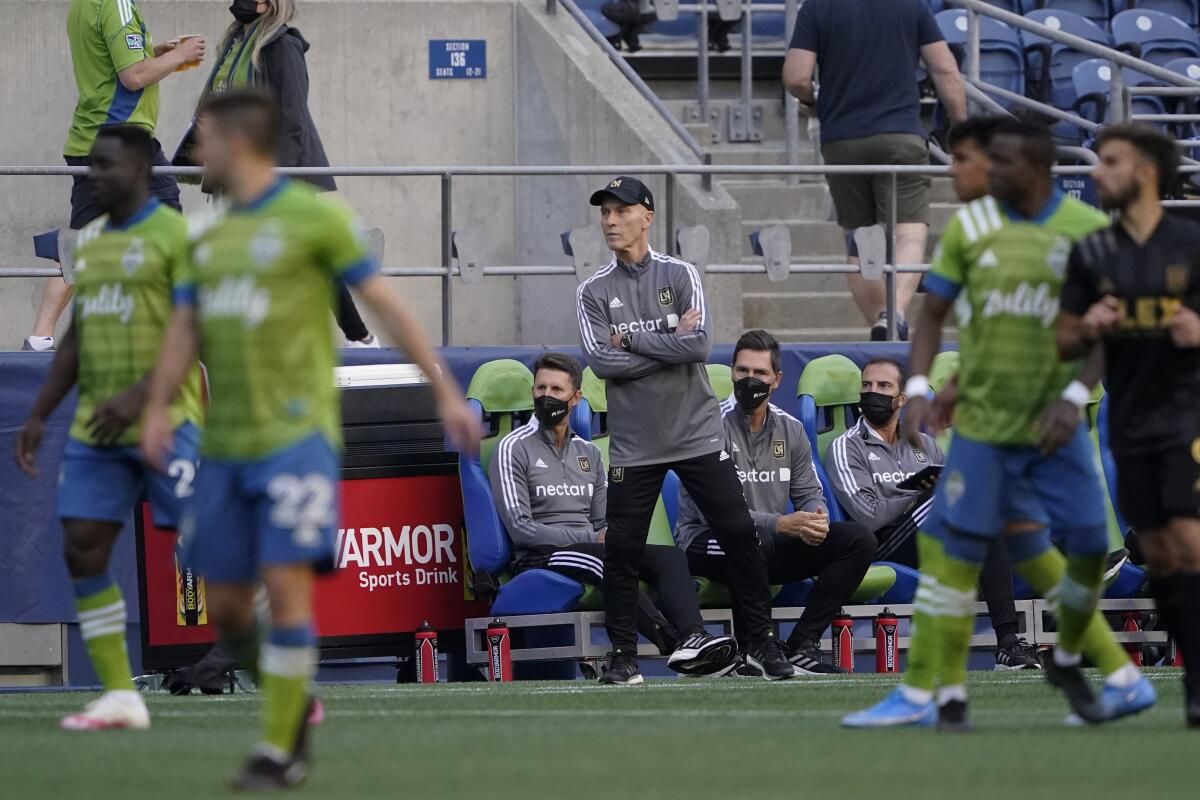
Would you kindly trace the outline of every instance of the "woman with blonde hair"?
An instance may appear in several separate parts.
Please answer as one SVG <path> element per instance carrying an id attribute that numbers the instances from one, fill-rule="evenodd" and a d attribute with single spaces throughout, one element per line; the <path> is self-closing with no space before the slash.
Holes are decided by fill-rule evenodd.
<path id="1" fill-rule="evenodd" d="M 282 167 L 328 167 L 329 162 L 308 106 L 309 83 L 305 54 L 310 46 L 298 29 L 290 25 L 296 14 L 296 0 L 232 0 L 229 10 L 234 18 L 216 51 L 216 59 L 200 100 L 235 89 L 258 87 L 268 89 L 278 99 L 281 115 L 281 135 L 277 162 Z M 368 347 L 379 346 L 362 321 L 346 286 L 338 281 L 334 312 L 349 346 Z M 193 136 L 190 129 L 171 163 L 181 166 L 196 164 L 192 151 Z M 337 190 L 332 176 L 302 176 L 321 192 Z"/>

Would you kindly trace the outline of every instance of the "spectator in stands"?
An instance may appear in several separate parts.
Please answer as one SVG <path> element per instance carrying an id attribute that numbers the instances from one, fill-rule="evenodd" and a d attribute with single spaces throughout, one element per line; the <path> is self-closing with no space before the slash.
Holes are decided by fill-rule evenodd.
<path id="1" fill-rule="evenodd" d="M 576 359 L 560 353 L 544 353 L 534 365 L 534 415 L 529 423 L 503 438 L 488 468 L 497 510 L 516 548 L 513 569 L 516 574 L 532 569 L 549 569 L 589 585 L 602 585 L 604 573 L 607 479 L 601 453 L 595 445 L 573 434 L 569 426 L 570 413 L 580 400 L 581 369 Z M 708 674 L 727 670 L 735 664 L 736 650 L 731 637 L 706 635 L 686 558 L 677 548 L 667 545 L 646 545 L 639 576 L 652 586 L 664 611 L 660 611 L 644 591 L 638 590 L 637 630 L 668 656 L 668 667 L 685 674 Z"/>
<path id="2" fill-rule="evenodd" d="M 787 640 L 789 659 L 799 674 L 837 673 L 843 670 L 822 660 L 819 641 L 825 629 L 857 589 L 874 557 L 877 542 L 869 529 L 856 522 L 830 522 L 822 488 L 816 473 L 808 438 L 800 422 L 769 402 L 770 395 L 782 384 L 781 353 L 777 340 L 767 331 L 755 330 L 744 334 L 736 344 L 733 360 L 734 395 L 722 404 L 726 449 L 734 460 L 767 561 L 772 585 L 816 578 L 804 611 Z M 676 541 L 687 553 L 692 574 L 723 582 L 729 578 L 725 555 L 689 494 L 681 487 Z"/>
<path id="3" fill-rule="evenodd" d="M 876 358 L 865 364 L 862 373 L 860 408 L 863 414 L 855 425 L 831 443 L 825 460 L 829 479 L 837 500 L 849 516 L 874 531 L 878 544 L 875 558 L 913 567 L 918 566 L 917 529 L 924 523 L 930 507 L 936 478 L 930 478 L 921 489 L 901 489 L 898 484 L 930 467 L 941 464 L 945 459 L 938 443 L 930 434 L 921 434 L 923 446 L 917 449 L 898 435 L 900 410 L 908 400 L 901 390 L 907 379 L 903 366 L 891 358 Z M 995 670 L 1040 669 L 1032 648 L 1018 634 L 1011 570 L 1002 544 L 990 548 L 980 580 L 982 594 L 987 604 L 998 643 L 995 655 Z"/>
<path id="4" fill-rule="evenodd" d="M 217 50 L 217 57 L 200 99 L 200 103 L 212 95 L 255 86 L 267 88 L 279 100 L 282 126 L 278 164 L 283 167 L 329 167 L 329 162 L 308 106 L 309 81 L 305 55 L 310 46 L 298 29 L 289 25 L 296 15 L 296 0 L 234 0 L 229 9 L 234 18 Z M 377 340 L 368 331 L 345 284 L 336 280 L 335 315 L 349 347 L 378 347 Z M 195 165 L 193 131 L 189 129 L 172 162 L 179 166 Z M 332 176 L 303 176 L 319 191 L 335 191 L 337 186 Z"/>
<path id="5" fill-rule="evenodd" d="M 122 122 L 136 125 L 154 133 L 158 114 L 158 83 L 174 72 L 198 63 L 205 57 L 206 45 L 203 36 L 172 40 L 155 46 L 137 5 L 132 2 L 97 2 L 93 0 L 72 0 L 67 13 L 67 31 L 78 97 L 63 153 L 68 166 L 84 166 L 101 125 Z M 44 282 L 41 302 L 31 334 L 23 343 L 22 350 L 46 350 L 54 348 L 53 334 L 59 317 L 71 299 L 72 289 L 61 277 L 51 277 Z M 69 228 L 78 230 L 101 214 L 92 185 L 83 174 L 73 176 Z M 181 211 L 178 186 L 171 176 L 155 176 L 152 180 L 152 193 L 163 203 Z M 156 139 L 155 165 L 168 164 Z"/>
<path id="6" fill-rule="evenodd" d="M 821 125 L 821 149 L 826 165 L 928 165 L 926 134 L 919 120 L 919 95 L 916 78 L 918 58 L 922 59 L 952 122 L 966 118 L 964 86 L 956 62 L 944 40 L 926 0 L 807 0 L 800 9 L 782 74 L 786 88 L 806 106 L 814 106 Z M 839 225 L 848 230 L 887 222 L 890 211 L 890 176 L 830 175 L 828 181 Z M 897 176 L 895 255 L 897 263 L 911 264 L 924 262 L 928 220 L 930 178 L 926 176 Z M 872 340 L 886 339 L 888 324 L 884 283 L 850 275 L 850 287 L 859 308 L 870 325 Z M 918 274 L 896 275 L 897 329 L 902 339 L 907 339 L 906 311 L 919 282 Z M 819 67 L 821 87 L 818 94 L 815 76 Z"/>
<path id="7" fill-rule="evenodd" d="M 653 0 L 610 0 L 601 7 L 602 15 L 620 28 L 618 33 L 607 38 L 615 49 L 620 50 L 623 42 L 630 53 L 641 51 L 640 34 L 658 19 Z M 722 54 L 730 49 L 729 34 L 738 28 L 740 20 L 728 21 L 722 20 L 717 12 L 708 12 L 708 48 Z"/>

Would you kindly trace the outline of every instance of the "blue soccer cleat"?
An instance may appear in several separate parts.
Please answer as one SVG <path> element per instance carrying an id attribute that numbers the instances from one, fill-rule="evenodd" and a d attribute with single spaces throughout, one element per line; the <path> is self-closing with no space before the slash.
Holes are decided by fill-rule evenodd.
<path id="1" fill-rule="evenodd" d="M 1157 699 L 1156 693 L 1148 679 L 1142 675 L 1131 687 L 1120 688 L 1106 685 L 1096 700 L 1095 709 L 1099 718 L 1091 722 L 1108 722 L 1139 713 L 1153 706 Z"/>
<path id="2" fill-rule="evenodd" d="M 842 726 L 852 728 L 878 728 L 912 726 L 930 727 L 936 724 L 938 715 L 937 708 L 934 702 L 919 704 L 908 701 L 901 687 L 896 687 L 883 701 L 868 709 L 845 716 L 842 720 Z"/>

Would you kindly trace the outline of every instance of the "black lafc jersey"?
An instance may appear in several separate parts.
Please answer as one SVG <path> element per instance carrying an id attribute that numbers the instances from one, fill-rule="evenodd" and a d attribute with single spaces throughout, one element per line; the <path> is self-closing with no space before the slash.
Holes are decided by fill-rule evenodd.
<path id="1" fill-rule="evenodd" d="M 1114 453 L 1137 454 L 1188 443 L 1200 436 L 1200 348 L 1180 348 L 1175 345 L 1166 326 L 1181 305 L 1200 312 L 1200 225 L 1166 212 L 1154 232 L 1143 245 L 1134 241 L 1119 222 L 1078 242 L 1071 252 L 1061 303 L 1063 311 L 1083 317 L 1089 307 L 1106 295 L 1113 295 L 1125 303 L 1125 317 L 1120 327 L 1105 336 L 1106 368 L 1105 384 L 1109 395 L 1110 442 Z"/>

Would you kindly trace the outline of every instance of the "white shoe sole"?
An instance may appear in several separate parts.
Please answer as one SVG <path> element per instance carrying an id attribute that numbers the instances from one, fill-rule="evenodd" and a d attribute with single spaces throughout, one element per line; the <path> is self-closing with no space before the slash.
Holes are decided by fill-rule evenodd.
<path id="1" fill-rule="evenodd" d="M 630 686 L 644 684 L 644 678 L 641 674 L 637 674 L 627 681 L 617 682 L 609 682 L 599 681 L 599 685 L 606 686 Z"/>
<path id="2" fill-rule="evenodd" d="M 796 676 L 794 664 L 788 666 L 792 666 L 793 671 L 790 675 L 772 676 L 767 673 L 762 664 L 748 656 L 746 658 L 746 665 L 758 671 L 762 678 L 769 681 L 775 681 L 786 680 Z"/>
<path id="3" fill-rule="evenodd" d="M 733 640 L 727 637 L 721 637 L 710 642 L 695 652 L 686 654 L 674 653 L 668 658 L 667 665 L 673 671 L 687 675 L 711 675 L 721 673 L 736 665 L 736 645 Z"/>

